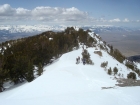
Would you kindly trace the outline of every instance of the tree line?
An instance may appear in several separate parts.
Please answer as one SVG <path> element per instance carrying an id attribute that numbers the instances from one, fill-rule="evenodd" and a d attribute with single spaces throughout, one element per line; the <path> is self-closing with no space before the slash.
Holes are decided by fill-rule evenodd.
<path id="1" fill-rule="evenodd" d="M 36 77 L 36 73 L 38 76 L 42 75 L 43 71 L 43 66 L 48 64 L 52 62 L 52 58 L 55 59 L 59 58 L 63 53 L 69 52 L 76 48 L 77 50 L 79 47 L 79 43 L 81 43 L 89 47 L 96 47 L 97 41 L 96 39 L 91 37 L 88 33 L 90 30 L 85 31 L 82 29 L 76 30 L 72 27 L 69 27 L 64 30 L 65 31 L 59 32 L 47 31 L 40 34 L 24 38 L 19 38 L 21 39 L 7 41 L 0 44 L 0 91 L 1 93 L 4 89 L 3 84 L 8 81 L 12 83 L 17 84 L 25 81 L 25 80 L 29 82 L 33 81 Z M 122 63 L 125 58 L 119 51 L 119 50 L 112 48 L 114 47 L 109 45 L 107 46 L 111 49 L 110 50 L 109 54 L 115 58 L 120 62 Z M 86 50 L 83 54 L 83 58 L 84 58 L 88 59 L 90 64 L 94 64 L 89 58 L 91 57 L 90 56 Z M 94 36 L 98 37 L 94 32 Z"/>
<path id="2" fill-rule="evenodd" d="M 79 47 L 79 42 L 84 43 L 86 44 L 88 41 L 88 37 L 89 37 L 88 32 L 89 31 L 84 31 L 83 29 L 79 29 L 77 32 L 73 27 L 68 27 L 68 28 L 63 31 L 64 32 L 58 32 L 48 31 L 37 35 L 24 38 L 19 38 L 21 39 L 7 41 L 0 44 L 0 91 L 1 93 L 4 89 L 3 85 L 4 83 L 5 82 L 10 81 L 16 84 L 20 83 L 26 80 L 29 82 L 33 81 L 35 78 L 35 67 L 37 67 L 37 71 L 39 76 L 42 74 L 43 70 L 43 66 L 49 64 L 47 63 L 51 63 L 51 59 L 54 58 L 56 59 L 62 55 L 62 54 L 73 50 L 74 47 L 77 48 Z M 91 38 L 89 38 L 89 39 L 91 40 Z"/>

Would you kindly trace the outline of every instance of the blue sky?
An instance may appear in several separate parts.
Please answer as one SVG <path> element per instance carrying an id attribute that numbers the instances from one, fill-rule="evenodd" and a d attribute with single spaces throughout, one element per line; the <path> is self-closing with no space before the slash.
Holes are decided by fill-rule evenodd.
<path id="1" fill-rule="evenodd" d="M 140 0 L 0 0 L 0 24 L 36 24 L 57 25 L 63 25 L 61 24 L 68 25 L 109 25 L 135 27 L 140 27 Z"/>

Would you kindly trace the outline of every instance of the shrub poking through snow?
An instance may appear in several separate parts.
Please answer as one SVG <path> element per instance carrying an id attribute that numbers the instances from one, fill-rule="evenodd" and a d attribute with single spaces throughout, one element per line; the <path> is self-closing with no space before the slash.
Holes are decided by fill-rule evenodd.
<path id="1" fill-rule="evenodd" d="M 112 71 L 111 66 L 108 70 L 108 74 L 111 75 L 112 73 Z"/>
<path id="2" fill-rule="evenodd" d="M 94 61 L 93 63 L 91 59 L 88 60 L 89 63 L 87 64 L 94 65 Z"/>
<path id="3" fill-rule="evenodd" d="M 86 61 L 87 64 L 94 64 L 90 58 L 90 55 L 86 49 L 84 49 L 84 51 L 82 53 L 82 59 Z"/>
<path id="4" fill-rule="evenodd" d="M 102 52 L 100 51 L 94 51 L 94 53 L 100 55 L 98 56 L 102 56 Z"/>
<path id="5" fill-rule="evenodd" d="M 134 72 L 130 72 L 127 76 L 128 80 L 129 78 L 133 79 L 136 79 L 136 74 Z"/>
<path id="6" fill-rule="evenodd" d="M 84 49 L 84 51 L 82 53 L 83 59 L 87 59 L 85 60 L 90 59 L 90 55 L 86 49 Z"/>
<path id="7" fill-rule="evenodd" d="M 125 65 L 129 68 L 133 70 L 134 70 L 134 65 L 132 63 L 126 62 L 126 64 Z"/>
<path id="8" fill-rule="evenodd" d="M 108 61 L 101 63 L 101 67 L 105 68 L 106 66 L 107 68 L 108 62 Z"/>
<path id="9" fill-rule="evenodd" d="M 113 68 L 114 75 L 116 75 L 118 72 L 118 68 L 116 67 Z"/>
<path id="10" fill-rule="evenodd" d="M 100 45 L 100 49 L 104 50 L 105 49 L 103 45 Z"/>

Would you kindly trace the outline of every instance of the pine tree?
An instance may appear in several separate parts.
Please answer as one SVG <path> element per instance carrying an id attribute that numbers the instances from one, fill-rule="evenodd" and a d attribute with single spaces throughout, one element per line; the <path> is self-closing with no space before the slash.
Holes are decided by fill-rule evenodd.
<path id="1" fill-rule="evenodd" d="M 6 80 L 9 80 L 9 70 L 3 70 L 1 67 L 0 69 L 0 92 L 4 91 L 4 87 L 3 86 L 4 82 L 6 82 Z"/>
<path id="2" fill-rule="evenodd" d="M 38 68 L 38 75 L 40 76 L 43 72 L 43 67 L 41 63 L 39 63 Z"/>
<path id="3" fill-rule="evenodd" d="M 127 76 L 127 78 L 132 79 L 136 79 L 136 74 L 134 72 L 130 72 Z"/>
<path id="4" fill-rule="evenodd" d="M 116 75 L 118 71 L 118 68 L 116 67 L 113 68 L 114 75 Z"/>
<path id="5" fill-rule="evenodd" d="M 0 56 L 0 92 L 2 92 L 4 90 L 3 85 L 5 77 L 4 78 L 5 75 L 2 69 L 3 57 L 1 53 Z"/>
<path id="6" fill-rule="evenodd" d="M 113 55 L 113 46 L 111 44 L 110 49 L 110 54 Z"/>
<path id="7" fill-rule="evenodd" d="M 112 73 L 112 71 L 111 66 L 108 70 L 108 74 L 111 75 Z"/>
<path id="8" fill-rule="evenodd" d="M 27 73 L 26 76 L 26 80 L 29 82 L 33 81 L 34 77 L 34 73 L 33 68 L 34 70 L 33 64 L 30 60 L 28 63 Z"/>
<path id="9" fill-rule="evenodd" d="M 82 55 L 84 59 L 88 60 L 90 57 L 90 55 L 87 50 L 84 50 L 84 52 L 82 52 Z"/>
<path id="10" fill-rule="evenodd" d="M 86 49 L 85 48 L 84 52 L 82 52 L 83 59 L 85 59 L 86 63 L 89 64 L 94 64 L 90 58 L 90 55 Z"/>
<path id="11" fill-rule="evenodd" d="M 0 91 L 1 93 L 4 89 L 3 87 L 4 79 L 4 75 L 5 75 L 0 67 Z"/>

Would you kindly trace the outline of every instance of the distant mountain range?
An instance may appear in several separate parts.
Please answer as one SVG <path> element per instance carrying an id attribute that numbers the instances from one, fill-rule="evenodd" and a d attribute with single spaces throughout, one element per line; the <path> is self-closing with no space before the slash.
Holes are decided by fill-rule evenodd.
<path id="1" fill-rule="evenodd" d="M 93 31 L 95 31 L 93 32 L 100 34 L 98 33 L 109 32 L 132 32 L 136 31 L 134 32 L 139 31 L 140 33 L 140 29 L 138 28 L 131 28 L 119 26 L 115 26 L 107 25 L 105 26 L 99 25 L 97 26 L 89 26 L 85 27 L 87 26 L 83 27 L 84 28 L 89 29 Z"/>
<path id="2" fill-rule="evenodd" d="M 38 34 L 42 32 L 49 31 L 62 31 L 66 29 L 66 27 L 70 27 L 68 26 L 62 25 L 56 26 L 40 25 L 0 25 L 0 43 L 8 40 L 20 38 L 34 35 Z M 128 32 L 139 31 L 140 33 L 140 29 L 131 28 L 130 30 L 130 28 L 122 27 L 117 27 L 109 25 L 95 25 L 91 26 L 72 26 L 75 28 L 82 28 L 86 30 L 89 29 L 92 31 L 93 31 L 98 34 L 102 33 L 103 32 L 113 32 L 111 31 L 120 32 Z"/>
<path id="3" fill-rule="evenodd" d="M 0 25 L 0 42 L 2 42 L 13 39 L 16 39 L 29 36 L 35 35 L 45 31 L 50 31 L 48 30 L 57 31 L 62 31 L 67 27 L 63 26 L 57 26 L 53 27 L 55 26 L 40 25 Z"/>

